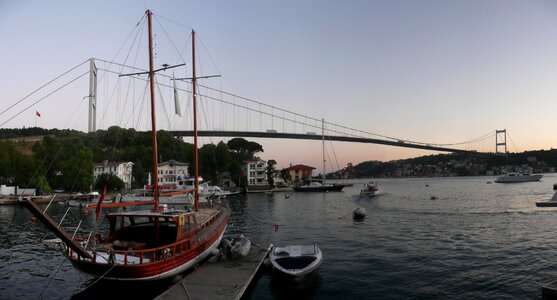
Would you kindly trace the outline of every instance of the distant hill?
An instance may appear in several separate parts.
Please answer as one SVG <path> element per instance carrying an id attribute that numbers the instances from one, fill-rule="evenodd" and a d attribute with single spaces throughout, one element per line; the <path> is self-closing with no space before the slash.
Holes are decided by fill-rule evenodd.
<path id="1" fill-rule="evenodd" d="M 27 128 L 23 128 L 7 129 L 0 129 L 0 140 L 8 139 L 12 139 L 37 136 L 54 135 L 58 136 L 75 134 L 76 135 L 80 135 L 84 136 L 86 134 L 79 131 L 67 129 L 46 129 L 37 127 L 33 127 Z"/>
<path id="2" fill-rule="evenodd" d="M 557 149 L 541 150 L 529 151 L 518 153 L 509 153 L 508 156 L 458 153 L 430 155 L 407 159 L 398 160 L 386 162 L 376 161 L 366 161 L 346 168 L 327 175 L 331 178 L 353 178 L 386 177 L 453 176 L 463 176 L 494 175 L 509 171 L 554 172 L 557 167 Z"/>

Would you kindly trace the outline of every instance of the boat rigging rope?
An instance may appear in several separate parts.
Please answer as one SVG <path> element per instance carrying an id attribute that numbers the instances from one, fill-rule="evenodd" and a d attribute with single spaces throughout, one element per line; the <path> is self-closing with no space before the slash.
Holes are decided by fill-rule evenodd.
<path id="1" fill-rule="evenodd" d="M 60 264 L 54 273 L 49 277 L 49 281 L 48 282 L 40 294 L 37 298 L 38 299 L 42 299 L 44 293 L 54 279 L 54 278 L 56 275 L 60 270 L 64 263 L 66 259 L 63 255 L 62 258 L 62 260 Z"/>
<path id="2" fill-rule="evenodd" d="M 98 60 L 103 62 L 108 63 L 107 69 L 111 67 L 112 64 L 116 65 L 120 67 L 119 73 L 121 73 L 126 66 L 125 64 L 129 58 L 133 48 L 140 35 L 141 37 L 145 26 L 140 26 L 141 24 L 146 22 L 147 19 L 145 14 L 131 31 L 126 39 L 115 55 L 111 61 Z M 136 32 L 135 36 L 129 48 L 130 48 L 126 56 L 123 64 L 116 64 L 112 62 L 118 57 L 120 53 L 131 37 L 134 32 Z M 111 95 L 100 119 L 99 123 L 102 123 L 106 114 L 115 91 L 113 91 Z M 107 74 L 105 71 L 99 80 L 100 83 L 102 80 Z M 140 51 L 136 50 L 136 55 L 134 63 L 137 61 L 137 57 L 139 52 Z M 141 43 L 140 40 L 137 44 L 138 50 Z M 116 83 L 114 90 L 120 84 Z M 141 30 L 137 30 L 138 26 Z M 120 82 L 120 78 L 118 78 L 118 82 Z"/>
<path id="3" fill-rule="evenodd" d="M 42 101 L 46 98 L 57 92 L 63 88 L 74 82 L 84 76 L 90 73 L 87 71 L 58 88 L 51 92 L 45 96 L 34 102 L 23 109 L 15 115 L 10 118 L 1 124 L 0 123 L 0 127 L 1 127 L 24 112 L 38 103 Z"/>
<path id="4" fill-rule="evenodd" d="M 116 265 L 117 264 L 113 264 L 111 268 L 105 272 L 102 276 L 98 278 L 93 282 L 89 285 L 81 289 L 76 292 L 75 292 L 70 296 L 74 296 L 86 290 L 97 283 L 99 281 L 103 279 Z"/>
<path id="5" fill-rule="evenodd" d="M 88 59 L 67 71 L 58 76 L 50 81 L 46 83 L 21 99 L 13 104 L 9 107 L 4 110 L 5 111 L 0 112 L 0 116 L 9 110 L 23 101 L 37 92 L 60 78 L 71 72 L 84 64 L 90 60 Z"/>

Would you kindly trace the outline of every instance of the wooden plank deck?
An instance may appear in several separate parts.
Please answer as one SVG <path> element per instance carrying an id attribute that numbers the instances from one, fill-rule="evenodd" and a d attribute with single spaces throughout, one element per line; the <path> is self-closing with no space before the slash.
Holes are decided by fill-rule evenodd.
<path id="1" fill-rule="evenodd" d="M 155 299 L 160 300 L 183 299 L 189 299 L 193 300 L 202 299 L 240 299 L 252 281 L 264 260 L 267 256 L 273 245 L 269 245 L 266 249 L 253 244 L 248 256 L 232 260 L 212 262 L 207 262 L 203 264 L 197 269 Z"/>

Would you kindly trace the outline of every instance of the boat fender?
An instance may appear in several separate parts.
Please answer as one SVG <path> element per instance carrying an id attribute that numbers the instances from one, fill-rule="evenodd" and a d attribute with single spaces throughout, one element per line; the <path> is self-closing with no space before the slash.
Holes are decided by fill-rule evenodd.
<path id="1" fill-rule="evenodd" d="M 115 264 L 115 257 L 114 252 L 110 249 L 107 250 L 108 254 L 108 260 L 107 260 L 110 265 Z"/>
<path id="2" fill-rule="evenodd" d="M 179 226 L 183 226 L 185 222 L 185 217 L 186 216 L 183 215 L 179 216 L 178 223 Z"/>

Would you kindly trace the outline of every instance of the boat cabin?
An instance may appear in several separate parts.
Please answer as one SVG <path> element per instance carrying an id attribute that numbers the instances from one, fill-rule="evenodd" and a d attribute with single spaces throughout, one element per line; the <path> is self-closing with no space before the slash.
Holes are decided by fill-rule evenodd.
<path id="1" fill-rule="evenodd" d="M 147 210 L 143 211 L 139 211 L 112 213 L 107 216 L 109 222 L 110 228 L 107 242 L 112 244 L 114 250 L 144 249 L 155 248 L 163 245 L 167 245 L 185 239 L 190 238 L 194 233 L 194 228 L 197 228 L 197 221 L 195 217 L 195 213 L 190 211 L 176 210 L 152 211 Z"/>

